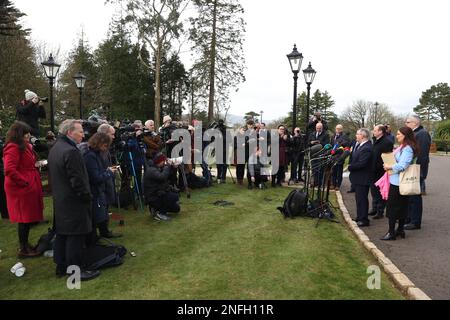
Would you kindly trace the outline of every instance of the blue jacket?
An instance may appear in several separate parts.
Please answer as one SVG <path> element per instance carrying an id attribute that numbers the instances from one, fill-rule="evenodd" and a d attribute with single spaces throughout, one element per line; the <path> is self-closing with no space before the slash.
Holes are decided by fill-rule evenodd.
<path id="1" fill-rule="evenodd" d="M 353 185 L 362 185 L 369 186 L 372 182 L 373 178 L 372 163 L 372 144 L 369 140 L 355 151 L 353 151 L 351 161 L 348 168 L 350 172 L 350 180 Z"/>
<path id="2" fill-rule="evenodd" d="M 399 186 L 399 178 L 400 172 L 404 171 L 409 167 L 413 160 L 414 154 L 413 149 L 409 146 L 407 146 L 403 148 L 398 152 L 395 155 L 395 157 L 397 162 L 393 167 L 392 169 L 393 173 L 389 178 L 390 178 L 390 182 L 392 185 Z"/>
<path id="3" fill-rule="evenodd" d="M 100 152 L 90 150 L 84 154 L 84 159 L 86 166 L 88 174 L 91 191 L 93 197 L 92 204 L 92 210 L 94 215 L 94 219 L 95 223 L 99 223 L 108 220 L 108 204 L 106 194 L 108 186 L 107 181 L 112 179 L 114 176 L 113 172 L 103 166 L 101 157 Z"/>

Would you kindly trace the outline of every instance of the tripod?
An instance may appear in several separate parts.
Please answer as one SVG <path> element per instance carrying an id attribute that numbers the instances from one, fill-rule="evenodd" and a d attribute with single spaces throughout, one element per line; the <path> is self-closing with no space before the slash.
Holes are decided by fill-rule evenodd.
<path id="1" fill-rule="evenodd" d="M 132 173 L 134 189 L 137 195 L 139 202 L 141 211 L 143 212 L 144 211 L 143 206 L 143 201 L 142 203 L 140 188 L 137 177 L 136 172 L 133 161 L 133 157 L 131 151 L 128 152 L 128 153 L 131 166 L 132 169 Z"/>
<path id="2" fill-rule="evenodd" d="M 332 170 L 335 164 L 331 156 L 319 157 L 312 159 L 309 151 L 305 160 L 305 189 L 307 197 L 306 209 L 309 216 L 317 219 L 316 228 L 322 218 L 335 223 L 339 223 L 339 221 L 335 220 L 332 208 L 334 208 L 329 201 L 329 194 L 331 183 L 331 176 Z M 318 189 L 316 199 L 315 196 L 315 190 L 316 184 Z M 309 190 L 312 181 L 312 191 Z M 314 179 L 312 179 L 312 175 L 314 175 Z M 307 205 L 309 201 L 310 206 Z M 325 186 L 327 187 L 325 192 Z"/>
<path id="3" fill-rule="evenodd" d="M 183 181 L 185 192 L 186 190 L 187 198 L 190 199 L 191 197 L 191 196 L 188 184 L 184 167 L 184 163 L 181 163 L 178 167 L 179 173 L 181 176 Z"/>

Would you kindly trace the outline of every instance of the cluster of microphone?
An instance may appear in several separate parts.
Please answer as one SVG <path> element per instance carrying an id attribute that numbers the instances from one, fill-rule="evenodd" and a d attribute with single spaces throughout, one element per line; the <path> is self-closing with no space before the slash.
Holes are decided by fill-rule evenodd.
<path id="1" fill-rule="evenodd" d="M 351 153 L 350 148 L 340 146 L 337 144 L 333 146 L 331 144 L 327 144 L 324 146 L 318 145 L 313 146 L 309 149 L 310 153 L 310 157 L 311 161 L 316 160 L 323 160 L 327 162 L 327 164 L 334 164 L 339 162 L 343 162 Z"/>

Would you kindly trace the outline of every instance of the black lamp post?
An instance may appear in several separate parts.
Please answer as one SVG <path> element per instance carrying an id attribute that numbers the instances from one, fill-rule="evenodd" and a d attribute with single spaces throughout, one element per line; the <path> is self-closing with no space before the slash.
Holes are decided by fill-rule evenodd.
<path id="1" fill-rule="evenodd" d="M 61 65 L 56 63 L 51 53 L 50 56 L 48 60 L 44 62 L 41 63 L 43 67 L 45 74 L 49 80 L 50 92 L 50 113 L 51 131 L 55 133 L 54 122 L 54 112 L 53 93 L 53 89 L 54 81 L 59 71 Z"/>
<path id="2" fill-rule="evenodd" d="M 83 119 L 82 97 L 82 92 L 85 86 L 86 81 L 87 77 L 85 76 L 80 72 L 79 72 L 72 78 L 74 78 L 76 85 L 79 90 L 80 96 L 79 106 L 80 110 L 79 109 L 80 115 L 80 119 Z"/>
<path id="3" fill-rule="evenodd" d="M 262 109 L 260 112 L 260 123 L 263 123 L 263 115 L 264 111 Z"/>
<path id="4" fill-rule="evenodd" d="M 316 73 L 316 72 L 312 67 L 310 61 L 308 68 L 304 70 L 303 70 L 305 81 L 307 85 L 307 95 L 306 116 L 305 115 L 306 122 L 306 139 L 309 139 L 309 118 L 310 98 L 310 94 L 311 84 L 313 83 Z"/>
<path id="5" fill-rule="evenodd" d="M 374 126 L 378 125 L 378 118 L 377 120 L 378 114 L 378 109 L 379 103 L 377 102 L 376 101 L 374 105 L 375 107 L 374 122 Z"/>
<path id="6" fill-rule="evenodd" d="M 296 126 L 297 114 L 297 86 L 298 74 L 300 71 L 302 63 L 303 58 L 302 54 L 298 52 L 296 45 L 294 44 L 293 52 L 287 55 L 291 68 L 292 73 L 293 71 L 294 77 L 294 87 L 293 108 L 293 133 L 294 131 Z"/>

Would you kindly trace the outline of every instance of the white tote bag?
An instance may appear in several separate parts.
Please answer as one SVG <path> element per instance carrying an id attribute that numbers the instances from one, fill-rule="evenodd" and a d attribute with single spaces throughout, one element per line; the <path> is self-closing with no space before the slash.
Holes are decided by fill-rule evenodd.
<path id="1" fill-rule="evenodd" d="M 415 164 L 415 160 L 405 171 L 400 173 L 399 178 L 400 179 L 399 190 L 400 194 L 406 196 L 417 195 L 421 195 L 420 180 L 420 165 Z"/>

